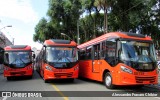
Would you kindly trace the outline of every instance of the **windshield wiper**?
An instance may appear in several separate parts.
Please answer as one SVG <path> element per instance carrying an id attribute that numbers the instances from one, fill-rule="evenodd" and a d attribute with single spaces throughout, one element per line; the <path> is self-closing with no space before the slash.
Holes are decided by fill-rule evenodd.
<path id="1" fill-rule="evenodd" d="M 19 59 L 23 62 L 21 63 L 25 64 L 25 63 L 20 57 Z"/>
<path id="2" fill-rule="evenodd" d="M 12 64 L 18 59 L 14 59 L 13 62 L 12 62 L 8 64 Z"/>
<path id="3" fill-rule="evenodd" d="M 61 57 L 55 62 L 57 62 L 64 58 L 68 60 L 70 64 L 71 61 L 66 57 Z"/>
<path id="4" fill-rule="evenodd" d="M 69 64 L 71 62 L 67 57 L 63 57 L 69 61 Z"/>

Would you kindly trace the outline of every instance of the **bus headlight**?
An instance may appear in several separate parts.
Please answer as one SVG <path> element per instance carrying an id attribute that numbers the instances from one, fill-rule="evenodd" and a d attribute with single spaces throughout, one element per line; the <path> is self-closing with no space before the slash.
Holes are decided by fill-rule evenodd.
<path id="1" fill-rule="evenodd" d="M 131 69 L 130 71 L 130 69 L 123 66 L 121 66 L 121 70 L 128 73 L 132 74 L 133 73 Z"/>
<path id="2" fill-rule="evenodd" d="M 78 66 L 74 68 L 74 71 L 79 69 L 79 66 Z"/>
<path id="3" fill-rule="evenodd" d="M 48 70 L 52 71 L 52 68 L 48 66 L 44 67 Z"/>
<path id="4" fill-rule="evenodd" d="M 32 66 L 28 66 L 27 69 L 27 70 L 32 69 Z"/>

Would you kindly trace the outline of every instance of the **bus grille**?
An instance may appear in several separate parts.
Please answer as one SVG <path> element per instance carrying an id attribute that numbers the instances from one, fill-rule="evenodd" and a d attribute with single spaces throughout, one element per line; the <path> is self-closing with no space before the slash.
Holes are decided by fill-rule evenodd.
<path id="1" fill-rule="evenodd" d="M 23 71 L 19 71 L 21 72 L 10 72 L 11 75 L 19 74 L 23 75 L 27 72 Z"/>
<path id="2" fill-rule="evenodd" d="M 54 76 L 56 77 L 60 77 L 64 76 L 68 77 L 72 77 L 73 73 L 72 72 L 70 73 L 55 73 Z"/>
<path id="3" fill-rule="evenodd" d="M 149 81 L 150 83 L 154 83 L 156 78 L 155 76 L 151 77 L 140 77 L 136 76 L 135 79 L 136 77 L 136 83 L 143 83 L 145 81 Z"/>

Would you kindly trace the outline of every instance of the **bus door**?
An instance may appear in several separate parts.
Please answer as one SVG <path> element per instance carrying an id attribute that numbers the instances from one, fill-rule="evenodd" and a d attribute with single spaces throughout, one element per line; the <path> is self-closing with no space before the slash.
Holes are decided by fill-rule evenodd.
<path id="1" fill-rule="evenodd" d="M 93 50 L 92 54 L 93 52 L 92 63 L 92 72 L 100 72 L 100 65 L 101 63 L 99 59 L 100 57 L 100 44 L 97 44 L 93 46 Z"/>

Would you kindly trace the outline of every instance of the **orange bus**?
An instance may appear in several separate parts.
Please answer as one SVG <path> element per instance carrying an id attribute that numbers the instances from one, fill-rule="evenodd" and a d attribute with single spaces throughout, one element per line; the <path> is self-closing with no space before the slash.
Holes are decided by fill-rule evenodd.
<path id="1" fill-rule="evenodd" d="M 45 40 L 45 41 L 42 48 L 40 52 L 36 58 L 36 69 L 40 74 L 43 78 L 45 83 L 49 81 L 49 80 L 56 79 L 70 79 L 72 82 L 75 78 L 79 78 L 78 77 L 79 68 L 78 61 L 77 44 L 74 41 L 66 40 L 55 39 L 51 39 L 49 40 Z"/>
<path id="2" fill-rule="evenodd" d="M 27 76 L 31 78 L 32 78 L 33 73 L 34 69 L 32 61 L 33 60 L 32 55 L 32 53 L 31 46 L 27 45 L 12 45 L 10 46 L 6 46 L 4 49 L 4 77 L 7 77 L 7 80 L 9 80 L 14 76 Z"/>
<path id="3" fill-rule="evenodd" d="M 79 52 L 79 76 L 82 77 L 98 81 L 104 82 L 105 86 L 110 89 L 114 88 L 117 85 L 121 86 L 121 85 L 125 86 L 126 85 L 134 85 L 140 87 L 144 85 L 154 84 L 158 84 L 158 74 L 156 61 L 156 57 L 154 45 L 152 39 L 141 34 L 137 34 L 124 32 L 112 32 L 103 35 L 80 45 L 78 45 Z"/>

